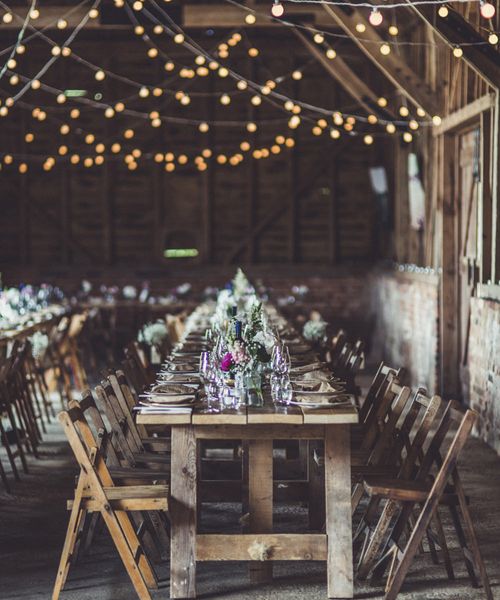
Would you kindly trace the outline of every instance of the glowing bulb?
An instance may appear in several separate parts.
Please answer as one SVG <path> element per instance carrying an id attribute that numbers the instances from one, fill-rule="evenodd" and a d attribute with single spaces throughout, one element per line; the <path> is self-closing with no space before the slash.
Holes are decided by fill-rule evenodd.
<path id="1" fill-rule="evenodd" d="M 212 152 L 211 150 L 207 148 L 202 151 L 202 156 L 205 158 L 210 158 L 212 156 Z"/>
<path id="2" fill-rule="evenodd" d="M 245 152 L 249 150 L 250 149 L 250 145 L 249 142 L 245 141 L 242 141 L 240 145 L 240 149 Z"/>
<path id="3" fill-rule="evenodd" d="M 91 144 L 95 141 L 95 136 L 92 134 L 87 134 L 85 138 L 85 142 L 90 145 Z"/>
<path id="4" fill-rule="evenodd" d="M 435 126 L 439 126 L 441 124 L 442 120 L 440 116 L 436 115 L 435 114 L 432 118 L 432 121 Z"/>
<path id="5" fill-rule="evenodd" d="M 278 18 L 282 17 L 284 13 L 284 8 L 280 1 L 278 0 L 274 0 L 273 4 L 271 8 L 271 13 L 273 17 Z"/>
<path id="6" fill-rule="evenodd" d="M 98 154 L 102 154 L 105 150 L 105 145 L 102 143 L 98 143 L 95 147 L 95 149 Z"/>
<path id="7" fill-rule="evenodd" d="M 62 135 L 66 135 L 70 132 L 70 128 L 69 125 L 65 124 L 62 124 L 60 128 L 60 132 Z"/>
<path id="8" fill-rule="evenodd" d="M 245 22 L 246 24 L 251 25 L 255 24 L 256 20 L 255 14 L 249 13 L 245 16 Z"/>
<path id="9" fill-rule="evenodd" d="M 101 81 L 105 79 L 106 75 L 104 71 L 103 70 L 99 70 L 97 71 L 96 71 L 94 76 L 97 81 Z"/>
<path id="10" fill-rule="evenodd" d="M 449 12 L 448 8 L 446 6 L 442 5 L 438 10 L 438 14 L 441 18 L 445 18 L 448 16 Z"/>
<path id="11" fill-rule="evenodd" d="M 288 127 L 291 129 L 295 129 L 300 125 L 301 119 L 297 115 L 293 115 L 288 122 Z"/>
<path id="12" fill-rule="evenodd" d="M 410 129 L 415 130 L 417 130 L 419 127 L 419 125 L 417 121 L 413 119 L 409 121 L 409 125 Z"/>
<path id="13" fill-rule="evenodd" d="M 185 106 L 189 105 L 191 100 L 189 96 L 186 94 L 184 94 L 180 101 L 181 104 Z"/>
<path id="14" fill-rule="evenodd" d="M 9 80 L 9 83 L 14 86 L 18 84 L 19 82 L 19 77 L 16 75 L 12 75 Z"/>
<path id="15" fill-rule="evenodd" d="M 369 20 L 370 24 L 374 26 L 378 26 L 382 23 L 383 19 L 383 15 L 382 14 L 378 9 L 379 8 L 374 7 L 371 12 L 369 16 Z"/>
<path id="16" fill-rule="evenodd" d="M 8 12 L 3 15 L 3 22 L 7 24 L 12 22 L 13 19 L 13 15 L 9 12 Z"/>
<path id="17" fill-rule="evenodd" d="M 409 114 L 409 109 L 404 105 L 402 105 L 399 109 L 399 114 L 403 117 L 407 117 Z"/>
<path id="18" fill-rule="evenodd" d="M 34 134 L 32 133 L 27 133 L 25 136 L 25 141 L 28 143 L 30 143 L 34 141 Z"/>
<path id="19" fill-rule="evenodd" d="M 363 140 L 366 145 L 370 145 L 373 144 L 374 139 L 373 136 L 368 134 L 364 136 Z"/>
<path id="20" fill-rule="evenodd" d="M 418 107 L 417 110 L 417 115 L 422 118 L 425 117 L 426 114 L 424 109 L 420 107 Z"/>
<path id="21" fill-rule="evenodd" d="M 217 162 L 220 164 L 225 164 L 227 161 L 227 157 L 225 155 L 221 154 L 217 156 Z"/>
<path id="22" fill-rule="evenodd" d="M 31 83 L 31 88 L 34 90 L 36 90 L 40 88 L 41 87 L 41 83 L 38 79 L 34 79 Z"/>
<path id="23" fill-rule="evenodd" d="M 145 31 L 143 26 L 139 25 L 136 25 L 134 29 L 134 33 L 139 36 L 141 36 L 143 35 Z"/>
<path id="24" fill-rule="evenodd" d="M 247 89 L 248 85 L 246 81 L 244 80 L 239 80 L 237 83 L 237 88 L 242 91 Z"/>
<path id="25" fill-rule="evenodd" d="M 70 159 L 71 164 L 75 165 L 79 163 L 80 159 L 79 155 L 77 154 L 75 154 L 71 156 Z"/>
<path id="26" fill-rule="evenodd" d="M 57 103 L 62 104 L 64 104 L 65 103 L 67 98 L 66 97 L 63 93 L 59 94 L 58 95 L 56 98 Z"/>
<path id="27" fill-rule="evenodd" d="M 314 126 L 312 129 L 312 134 L 316 136 L 317 136 L 321 135 L 323 130 L 319 127 L 318 126 Z"/>
<path id="28" fill-rule="evenodd" d="M 295 140 L 292 138 L 287 138 L 285 142 L 286 147 L 291 148 L 295 146 Z"/>
<path id="29" fill-rule="evenodd" d="M 98 165 L 102 165 L 104 162 L 104 157 L 100 155 L 95 158 L 95 164 Z"/>
<path id="30" fill-rule="evenodd" d="M 384 97 L 380 97 L 379 99 L 378 97 L 377 103 L 379 106 L 383 108 L 387 106 L 388 103 L 386 98 Z"/>
<path id="31" fill-rule="evenodd" d="M 412 141 L 413 137 L 411 133 L 409 132 L 404 132 L 403 136 L 403 140 L 407 143 L 409 143 Z"/>
<path id="32" fill-rule="evenodd" d="M 162 25 L 157 25 L 153 28 L 153 32 L 157 35 L 159 35 L 163 32 L 163 28 Z"/>
<path id="33" fill-rule="evenodd" d="M 150 48 L 147 53 L 149 58 L 156 58 L 158 55 L 158 50 L 155 48 Z"/>
<path id="34" fill-rule="evenodd" d="M 7 63 L 7 67 L 10 69 L 14 69 L 17 65 L 17 61 L 15 59 L 11 58 L 12 59 L 9 59 Z"/>
<path id="35" fill-rule="evenodd" d="M 126 129 L 124 133 L 124 137 L 127 139 L 131 139 L 134 137 L 135 133 L 132 129 Z"/>
<path id="36" fill-rule="evenodd" d="M 292 78 L 297 81 L 302 79 L 302 72 L 298 70 L 296 70 L 292 72 Z"/>
<path id="37" fill-rule="evenodd" d="M 114 107 L 116 112 L 122 112 L 125 108 L 125 106 L 123 102 L 117 102 Z"/>
<path id="38" fill-rule="evenodd" d="M 376 124 L 378 121 L 377 117 L 375 115 L 371 114 L 372 115 L 369 115 L 367 119 L 369 124 Z"/>
<path id="39" fill-rule="evenodd" d="M 259 51 L 257 48 L 253 47 L 248 50 L 248 55 L 253 58 L 257 57 L 259 53 Z"/>
<path id="40" fill-rule="evenodd" d="M 498 44 L 499 40 L 499 38 L 497 34 L 495 33 L 491 33 L 488 38 L 488 42 L 493 45 L 494 45 Z"/>
<path id="41" fill-rule="evenodd" d="M 330 48 L 326 51 L 326 55 L 328 59 L 333 60 L 337 55 L 336 51 L 332 48 Z"/>
<path id="42" fill-rule="evenodd" d="M 170 72 L 174 70 L 175 68 L 175 64 L 171 61 L 169 61 L 165 63 L 164 68 L 166 71 Z"/>
<path id="43" fill-rule="evenodd" d="M 139 95 L 141 98 L 145 98 L 149 96 L 149 92 L 150 93 L 148 88 L 144 86 L 142 86 L 139 91 Z"/>
<path id="44" fill-rule="evenodd" d="M 247 131 L 251 133 L 255 132 L 257 129 L 257 125 L 254 123 L 253 122 L 249 122 L 246 127 Z"/>
<path id="45" fill-rule="evenodd" d="M 91 19 L 95 19 L 96 18 L 99 16 L 99 12 L 96 8 L 92 8 L 89 12 L 88 14 Z"/>
<path id="46" fill-rule="evenodd" d="M 183 155 L 179 155 L 178 159 L 178 163 L 182 165 L 186 164 L 188 162 L 188 158 L 186 155 L 182 154 Z"/>
<path id="47" fill-rule="evenodd" d="M 57 20 L 57 28 L 62 30 L 66 28 L 68 23 L 67 22 L 65 19 L 61 18 Z"/>
<path id="48" fill-rule="evenodd" d="M 336 129 L 331 129 L 330 132 L 330 137 L 333 139 L 338 139 L 340 136 L 340 132 Z"/>
<path id="49" fill-rule="evenodd" d="M 58 153 L 62 156 L 66 155 L 68 152 L 68 147 L 65 145 L 61 145 L 58 150 Z"/>
<path id="50" fill-rule="evenodd" d="M 380 47 L 380 53 L 385 56 L 387 56 L 391 51 L 390 45 L 388 44 L 382 44 Z"/>
<path id="51" fill-rule="evenodd" d="M 72 51 L 70 47 L 66 46 L 64 46 L 61 52 L 62 56 L 67 57 L 71 55 Z"/>
<path id="52" fill-rule="evenodd" d="M 313 37 L 314 42 L 318 44 L 322 44 L 324 41 L 324 36 L 320 33 L 316 33 Z"/>
<path id="53" fill-rule="evenodd" d="M 363 33 L 366 31 L 366 27 L 364 23 L 360 23 L 356 24 L 355 28 L 358 33 Z"/>
<path id="54" fill-rule="evenodd" d="M 388 33 L 393 36 L 397 36 L 399 32 L 397 26 L 393 25 L 391 25 L 388 29 Z"/>
<path id="55" fill-rule="evenodd" d="M 228 76 L 229 74 L 228 68 L 222 67 L 218 70 L 218 75 L 222 78 L 224 78 Z"/>
<path id="56" fill-rule="evenodd" d="M 494 5 L 490 2 L 486 0 L 480 2 L 480 11 L 483 18 L 487 19 L 491 19 L 494 17 L 496 10 Z"/>
<path id="57" fill-rule="evenodd" d="M 30 18 L 34 20 L 35 20 L 39 17 L 40 13 L 39 10 L 35 8 L 36 9 L 31 10 L 30 13 Z"/>
<path id="58" fill-rule="evenodd" d="M 276 143 L 279 144 L 284 144 L 285 142 L 285 137 L 282 135 L 277 135 L 275 139 Z"/>
<path id="59" fill-rule="evenodd" d="M 28 165 L 25 163 L 21 163 L 19 166 L 19 172 L 22 174 L 26 173 L 28 170 Z"/>
<path id="60" fill-rule="evenodd" d="M 61 48 L 58 46 L 53 46 L 51 50 L 51 54 L 56 57 L 60 55 L 61 51 Z"/>
<path id="61" fill-rule="evenodd" d="M 26 49 L 26 47 L 22 44 L 21 44 L 17 46 L 16 51 L 17 54 L 24 54 Z"/>
<path id="62" fill-rule="evenodd" d="M 118 143 L 113 143 L 111 147 L 112 154 L 113 153 L 119 153 L 121 149 L 121 145 Z"/>
<path id="63" fill-rule="evenodd" d="M 220 98 L 220 103 L 224 105 L 229 105 L 231 101 L 231 100 L 230 96 L 227 94 L 223 94 Z"/>
<path id="64" fill-rule="evenodd" d="M 79 118 L 80 114 L 80 110 L 76 108 L 75 108 L 70 111 L 70 117 L 74 119 L 75 119 Z"/>
<path id="65" fill-rule="evenodd" d="M 463 56 L 463 50 L 459 46 L 455 46 L 453 50 L 453 55 L 457 58 L 459 58 Z"/>
<path id="66" fill-rule="evenodd" d="M 111 107 L 107 107 L 104 113 L 104 114 L 106 118 L 112 118 L 115 114 L 115 112 L 113 108 Z"/>
<path id="67" fill-rule="evenodd" d="M 202 124 L 201 122 L 198 128 L 200 132 L 205 133 L 209 131 L 209 127 L 208 123 L 204 122 Z"/>
<path id="68" fill-rule="evenodd" d="M 183 34 L 179 33 L 175 35 L 173 39 L 175 43 L 180 44 L 181 44 L 184 42 L 185 38 Z"/>
<path id="69" fill-rule="evenodd" d="M 251 101 L 252 105 L 257 106 L 259 106 L 262 102 L 262 98 L 259 96 L 258 95 L 254 95 L 251 99 Z"/>

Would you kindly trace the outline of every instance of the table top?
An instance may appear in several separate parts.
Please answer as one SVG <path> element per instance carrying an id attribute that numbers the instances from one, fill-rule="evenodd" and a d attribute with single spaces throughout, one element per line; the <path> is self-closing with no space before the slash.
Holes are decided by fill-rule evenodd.
<path id="1" fill-rule="evenodd" d="M 266 404 L 261 407 L 243 407 L 236 410 L 227 410 L 217 413 L 209 413 L 203 412 L 203 407 L 193 409 L 191 413 L 162 413 L 138 414 L 136 417 L 137 423 L 145 425 L 192 425 L 196 426 L 233 425 L 237 426 L 268 425 L 309 425 L 354 424 L 358 423 L 358 411 L 354 405 L 341 405 L 318 409 L 310 409 L 292 406 L 287 407 L 275 406 L 271 404 Z"/>

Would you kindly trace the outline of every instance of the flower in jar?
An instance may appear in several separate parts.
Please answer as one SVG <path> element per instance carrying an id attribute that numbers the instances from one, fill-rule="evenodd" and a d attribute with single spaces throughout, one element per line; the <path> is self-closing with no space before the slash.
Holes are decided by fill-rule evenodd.
<path id="1" fill-rule="evenodd" d="M 229 352 L 227 352 L 222 358 L 220 366 L 221 370 L 228 373 L 235 364 L 235 360 L 234 362 L 233 355 Z"/>
<path id="2" fill-rule="evenodd" d="M 244 365 L 250 361 L 250 357 L 247 352 L 244 344 L 239 341 L 235 341 L 233 347 L 232 352 L 232 356 L 236 365 Z"/>

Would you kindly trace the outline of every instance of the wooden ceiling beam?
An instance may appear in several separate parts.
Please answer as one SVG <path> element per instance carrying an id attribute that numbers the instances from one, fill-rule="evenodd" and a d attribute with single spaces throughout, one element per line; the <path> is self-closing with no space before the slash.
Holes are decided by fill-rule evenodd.
<path id="1" fill-rule="evenodd" d="M 447 18 L 440 18 L 435 7 L 411 4 L 411 0 L 406 0 L 412 10 L 424 20 L 447 44 L 461 47 L 463 52 L 463 60 L 480 76 L 490 85 L 496 89 L 500 89 L 500 53 L 480 35 L 476 29 L 470 24 L 456 11 L 450 9 Z"/>
<path id="2" fill-rule="evenodd" d="M 430 89 L 401 57 L 393 51 L 384 57 L 380 52 L 380 46 L 384 41 L 362 13 L 351 7 L 340 8 L 322 4 L 323 8 L 334 20 L 352 39 L 356 44 L 370 60 L 402 94 L 415 104 L 421 107 L 431 116 L 437 115 L 441 113 L 442 102 L 438 95 Z M 355 28 L 358 23 L 364 24 L 366 28 L 361 39 Z"/>
<path id="3" fill-rule="evenodd" d="M 377 102 L 378 96 L 371 89 L 351 68 L 338 54 L 333 60 L 328 59 L 318 46 L 304 35 L 300 30 L 294 28 L 294 32 L 304 45 L 325 69 L 331 77 L 335 79 L 349 95 L 353 98 L 366 110 L 368 114 L 375 114 L 379 117 L 385 119 L 395 119 L 395 115 L 379 107 Z"/>

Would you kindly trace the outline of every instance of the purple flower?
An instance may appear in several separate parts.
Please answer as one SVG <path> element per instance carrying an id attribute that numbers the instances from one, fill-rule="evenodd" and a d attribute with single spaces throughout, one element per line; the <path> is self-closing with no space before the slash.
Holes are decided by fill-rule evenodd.
<path id="1" fill-rule="evenodd" d="M 227 372 L 234 366 L 234 362 L 232 354 L 228 352 L 222 358 L 220 367 L 222 371 Z"/>

